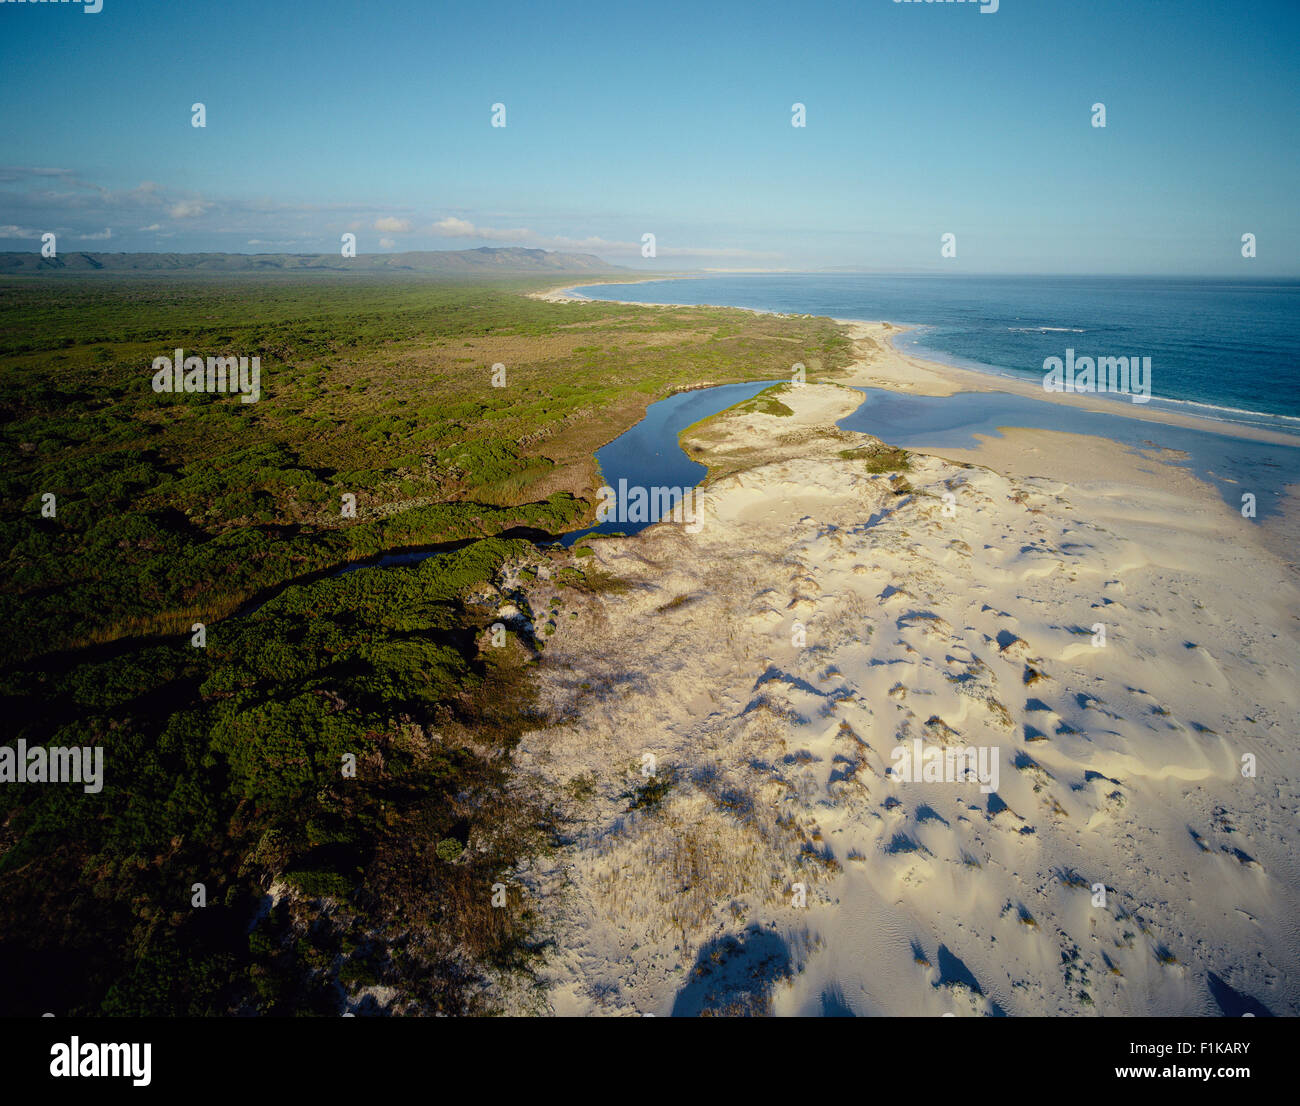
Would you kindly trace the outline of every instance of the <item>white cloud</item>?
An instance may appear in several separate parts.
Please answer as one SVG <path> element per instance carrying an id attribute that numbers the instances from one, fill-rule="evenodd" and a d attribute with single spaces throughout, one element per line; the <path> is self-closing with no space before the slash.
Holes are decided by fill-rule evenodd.
<path id="1" fill-rule="evenodd" d="M 96 233 L 86 234 L 79 236 L 84 240 L 92 241 L 95 240 L 107 240 L 112 238 L 112 233 L 111 228 L 106 228 L 102 233 Z"/>
<path id="2" fill-rule="evenodd" d="M 449 238 L 470 238 L 483 240 L 520 242 L 530 240 L 537 237 L 532 231 L 525 228 L 500 228 L 480 227 L 468 221 L 450 215 L 434 224 L 431 229 L 432 233 Z"/>
<path id="3" fill-rule="evenodd" d="M 406 216 L 395 215 L 393 205 L 362 202 L 285 202 L 269 198 L 239 199 L 178 190 L 146 179 L 125 190 L 112 190 L 78 177 L 74 171 L 58 168 L 0 166 L 0 185 L 18 185 L 4 190 L 4 217 L 13 221 L 0 227 L 0 238 L 39 240 L 42 228 L 57 231 L 65 221 L 79 229 L 62 231 L 75 240 L 80 229 L 118 227 L 84 235 L 86 241 L 115 241 L 138 234 L 193 240 L 202 232 L 269 248 L 265 234 L 274 233 L 287 245 L 314 249 L 346 228 L 379 249 L 506 245 L 597 254 L 615 262 L 640 259 L 640 233 L 647 228 L 634 219 L 625 226 L 631 241 L 593 235 L 540 232 L 517 224 L 530 216 L 515 210 L 478 211 L 448 205 L 445 216 L 422 217 L 417 207 L 397 206 Z M 658 231 L 658 257 L 688 263 L 764 267 L 781 264 L 783 254 L 685 243 L 669 227 Z M 575 226 L 582 217 L 575 211 L 567 214 Z M 485 226 L 472 220 L 475 215 L 493 221 Z"/>
<path id="4" fill-rule="evenodd" d="M 473 224 L 465 220 L 450 216 L 434 224 L 432 229 L 435 233 L 439 233 L 445 237 L 477 237 L 477 232 Z"/>

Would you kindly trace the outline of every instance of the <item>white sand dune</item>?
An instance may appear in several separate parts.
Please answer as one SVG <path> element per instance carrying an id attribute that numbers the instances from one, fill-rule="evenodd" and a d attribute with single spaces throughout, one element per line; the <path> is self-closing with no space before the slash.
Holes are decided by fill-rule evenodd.
<path id="1" fill-rule="evenodd" d="M 1143 460 L 1154 474 L 1131 480 L 1134 454 L 1100 440 L 1041 434 L 1015 474 L 916 454 L 907 473 L 876 473 L 839 451 L 874 440 L 832 430 L 857 397 L 836 385 L 810 385 L 781 395 L 795 416 L 729 415 L 702 428 L 694 447 L 725 472 L 704 492 L 705 526 L 697 535 L 663 523 L 633 538 L 596 541 L 594 561 L 631 588 L 592 600 L 546 650 L 543 697 L 560 722 L 526 736 L 517 759 L 564 807 L 569 842 L 544 867 L 519 874 L 536 895 L 554 948 L 545 967 L 546 1005 L 556 1013 L 739 1013 L 897 1015 L 1238 1014 L 1247 1010 L 1300 1015 L 1300 828 L 1297 824 L 1297 589 L 1291 572 L 1211 490 L 1180 470 Z M 977 783 L 887 779 L 894 749 L 917 738 L 928 748 L 986 747 L 997 752 L 997 788 L 986 795 Z M 1061 450 L 1090 461 L 1065 480 Z M 1255 776 L 1242 775 L 1243 755 L 1255 757 Z M 881 375 L 879 358 L 854 381 Z"/>

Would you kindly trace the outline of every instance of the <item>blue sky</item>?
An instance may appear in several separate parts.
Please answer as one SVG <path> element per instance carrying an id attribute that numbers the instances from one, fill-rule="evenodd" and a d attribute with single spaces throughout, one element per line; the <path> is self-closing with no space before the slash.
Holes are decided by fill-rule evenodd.
<path id="1" fill-rule="evenodd" d="M 342 231 L 356 232 L 360 252 L 518 245 L 584 251 L 633 267 L 846 268 L 891 271 L 1300 275 L 1300 5 L 1290 0 L 1000 0 L 997 13 L 958 3 L 527 4 L 181 2 L 177 0 L 106 0 L 96 15 L 72 3 L 1 3 L 0 249 L 39 249 L 40 232 L 55 231 L 64 250 L 337 252 Z M 655 233 L 659 257 L 644 262 L 638 248 L 643 233 Z M 1256 234 L 1258 258 L 1241 258 L 1241 235 Z M 191 127 L 191 103 L 206 104 L 207 128 Z M 940 257 L 942 234 L 956 234 L 957 258 Z M 792 103 L 806 104 L 807 127 L 791 127 Z M 506 104 L 506 128 L 489 126 L 495 102 Z M 1106 104 L 1107 128 L 1091 126 L 1093 103 Z"/>

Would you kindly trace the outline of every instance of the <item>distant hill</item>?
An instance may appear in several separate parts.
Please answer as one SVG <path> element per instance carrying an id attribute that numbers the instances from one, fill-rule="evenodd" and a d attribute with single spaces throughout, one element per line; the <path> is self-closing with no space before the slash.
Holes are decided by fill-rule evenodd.
<path id="1" fill-rule="evenodd" d="M 571 273 L 622 271 L 624 267 L 613 265 L 595 256 L 516 247 L 500 248 L 485 247 L 458 251 L 419 251 L 385 254 L 362 254 L 348 260 L 337 254 L 130 253 L 69 252 L 52 259 L 42 258 L 38 252 L 0 252 L 0 274 L 34 274 L 58 272 L 201 272 L 224 273 L 333 271 L 342 272 L 406 272 L 455 274 L 556 272 Z"/>

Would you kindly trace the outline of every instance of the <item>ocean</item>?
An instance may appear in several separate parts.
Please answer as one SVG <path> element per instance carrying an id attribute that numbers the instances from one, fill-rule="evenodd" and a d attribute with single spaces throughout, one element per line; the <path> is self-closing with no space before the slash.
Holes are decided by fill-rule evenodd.
<path id="1" fill-rule="evenodd" d="M 1045 359 L 1067 357 L 1151 357 L 1152 397 L 1149 407 L 1300 435 L 1300 281 L 1106 277 L 768 274 L 734 275 L 578 288 L 592 298 L 651 303 L 711 304 L 889 322 L 916 327 L 894 341 L 900 350 L 960 367 L 1042 382 Z"/>

